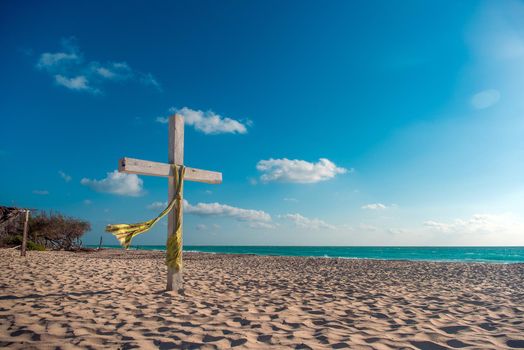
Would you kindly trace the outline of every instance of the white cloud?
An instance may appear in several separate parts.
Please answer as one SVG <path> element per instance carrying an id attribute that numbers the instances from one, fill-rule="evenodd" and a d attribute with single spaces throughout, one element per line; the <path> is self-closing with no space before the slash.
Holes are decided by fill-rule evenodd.
<path id="1" fill-rule="evenodd" d="M 151 73 L 144 73 L 134 70 L 125 62 L 108 62 L 102 63 L 95 61 L 84 62 L 83 55 L 75 43 L 74 39 L 62 40 L 62 50 L 58 52 L 46 52 L 41 54 L 36 64 L 37 68 L 52 75 L 57 84 L 72 90 L 96 93 L 101 93 L 101 86 L 108 82 L 123 81 L 136 81 L 146 85 L 152 86 L 160 90 L 160 85 Z"/>
<path id="2" fill-rule="evenodd" d="M 195 205 L 192 205 L 184 199 L 184 209 L 186 213 L 204 216 L 216 216 L 231 217 L 241 221 L 271 222 L 271 216 L 267 213 L 260 210 L 244 209 L 219 203 L 199 203 Z"/>
<path id="3" fill-rule="evenodd" d="M 207 226 L 204 224 L 198 224 L 197 223 L 196 228 L 198 231 L 202 231 L 207 230 Z"/>
<path id="4" fill-rule="evenodd" d="M 431 220 L 424 222 L 424 226 L 433 231 L 444 233 L 464 234 L 479 233 L 490 233 L 499 234 L 510 231 L 519 231 L 524 229 L 524 225 L 514 219 L 508 214 L 499 215 L 489 214 L 476 214 L 468 219 L 456 219 L 450 222 L 446 222 Z"/>
<path id="5" fill-rule="evenodd" d="M 101 75 L 102 77 L 110 79 L 114 78 L 116 75 L 116 74 L 107 68 L 103 67 L 100 67 L 96 69 L 97 73 Z"/>
<path id="6" fill-rule="evenodd" d="M 110 62 L 103 65 L 97 62 L 90 62 L 90 70 L 94 73 L 105 79 L 112 80 L 123 80 L 132 79 L 134 72 L 126 62 Z"/>
<path id="7" fill-rule="evenodd" d="M 157 117 L 156 120 L 156 122 L 158 122 L 162 124 L 168 124 L 169 120 L 169 118 L 167 117 Z"/>
<path id="8" fill-rule="evenodd" d="M 91 205 L 93 202 L 91 200 L 87 199 L 86 199 L 82 202 L 86 205 Z"/>
<path id="9" fill-rule="evenodd" d="M 81 184 L 89 187 L 95 191 L 120 195 L 125 196 L 140 196 L 144 194 L 143 187 L 143 180 L 134 174 L 129 174 L 121 173 L 116 170 L 115 171 L 107 173 L 107 177 L 101 180 L 99 180 L 84 178 L 81 180 Z"/>
<path id="10" fill-rule="evenodd" d="M 323 228 L 328 229 L 337 229 L 334 225 L 329 224 L 322 220 L 315 218 L 311 219 L 303 216 L 297 213 L 291 214 L 280 215 L 279 218 L 291 221 L 297 226 L 302 228 L 311 229 L 319 229 Z"/>
<path id="11" fill-rule="evenodd" d="M 399 228 L 389 228 L 388 227 L 387 232 L 393 235 L 400 235 L 404 234 L 409 233 L 409 231 L 405 229 Z"/>
<path id="12" fill-rule="evenodd" d="M 247 225 L 251 228 L 254 229 L 273 229 L 277 226 L 275 224 L 266 222 L 251 222 Z"/>
<path id="13" fill-rule="evenodd" d="M 234 133 L 243 134 L 247 133 L 247 126 L 240 121 L 219 115 L 211 111 L 204 112 L 200 110 L 195 110 L 185 107 L 179 109 L 172 107 L 169 111 L 183 116 L 187 125 L 194 126 L 195 129 L 206 134 L 211 134 Z M 156 121 L 163 123 L 165 119 L 159 117 Z"/>
<path id="14" fill-rule="evenodd" d="M 306 183 L 314 183 L 327 180 L 334 178 L 338 174 L 345 174 L 348 170 L 342 167 L 338 167 L 331 161 L 325 158 L 321 158 L 317 163 L 313 163 L 302 160 L 290 160 L 286 158 L 280 159 L 272 159 L 266 160 L 260 160 L 255 168 L 264 174 L 259 178 L 264 182 L 278 181 L 283 182 Z"/>
<path id="15" fill-rule="evenodd" d="M 77 91 L 83 90 L 96 93 L 100 91 L 88 85 L 88 81 L 86 77 L 82 75 L 70 78 L 68 78 L 62 75 L 58 74 L 59 75 L 55 75 L 55 82 L 60 85 L 72 90 L 79 90 Z"/>
<path id="16" fill-rule="evenodd" d="M 229 217 L 237 219 L 239 221 L 248 221 L 251 228 L 272 228 L 275 226 L 271 222 L 271 216 L 267 213 L 260 210 L 256 210 L 239 208 L 219 203 L 199 203 L 195 205 L 190 204 L 187 200 L 184 200 L 184 209 L 185 213 L 203 216 L 214 216 Z M 155 201 L 148 205 L 146 209 L 155 210 L 162 210 L 167 207 L 168 203 L 167 202 Z M 214 223 L 213 228 L 219 228 L 219 226 Z"/>
<path id="17" fill-rule="evenodd" d="M 377 231 L 378 229 L 378 228 L 372 225 L 367 224 L 363 223 L 362 222 L 359 226 L 360 229 L 366 231 Z"/>
<path id="18" fill-rule="evenodd" d="M 296 198 L 284 197 L 283 200 L 289 202 L 298 202 L 298 200 Z"/>
<path id="19" fill-rule="evenodd" d="M 62 179 L 66 182 L 70 182 L 72 179 L 72 177 L 61 170 L 59 170 L 58 173 Z"/>
<path id="20" fill-rule="evenodd" d="M 147 86 L 151 86 L 155 88 L 160 91 L 162 90 L 161 86 L 157 79 L 150 73 L 144 73 L 146 74 L 141 73 L 139 78 L 140 82 Z"/>
<path id="21" fill-rule="evenodd" d="M 362 206 L 361 209 L 370 210 L 381 210 L 389 208 L 385 205 L 381 203 L 373 203 L 371 204 L 367 204 Z"/>
<path id="22" fill-rule="evenodd" d="M 500 99 L 500 91 L 493 89 L 489 89 L 477 93 L 471 98 L 471 102 L 472 106 L 476 109 L 484 109 L 492 106 L 496 104 Z"/>
<path id="23" fill-rule="evenodd" d="M 32 193 L 38 195 L 49 195 L 49 191 L 45 190 L 33 190 Z"/>
<path id="24" fill-rule="evenodd" d="M 76 63 L 80 61 L 80 57 L 74 52 L 59 52 L 55 53 L 43 53 L 40 57 L 37 63 L 37 68 L 42 69 L 48 70 L 52 70 L 61 65 L 65 63 Z"/>
<path id="25" fill-rule="evenodd" d="M 161 210 L 165 209 L 168 205 L 167 201 L 165 202 L 155 201 L 147 206 L 147 209 L 154 210 Z"/>

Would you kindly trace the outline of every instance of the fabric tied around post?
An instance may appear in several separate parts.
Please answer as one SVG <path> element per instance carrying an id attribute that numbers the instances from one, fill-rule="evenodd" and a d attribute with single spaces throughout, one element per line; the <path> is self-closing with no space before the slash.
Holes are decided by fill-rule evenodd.
<path id="1" fill-rule="evenodd" d="M 125 249 L 129 249 L 133 237 L 137 235 L 145 232 L 152 228 L 157 222 L 172 210 L 176 210 L 177 219 L 173 234 L 169 233 L 166 248 L 167 257 L 166 258 L 166 265 L 171 268 L 177 271 L 181 269 L 182 265 L 182 207 L 183 203 L 182 199 L 183 183 L 185 168 L 183 165 L 173 165 L 173 172 L 174 176 L 173 180 L 175 185 L 175 195 L 168 205 L 156 218 L 143 222 L 131 224 L 113 224 L 107 225 L 105 230 L 114 235 Z"/>

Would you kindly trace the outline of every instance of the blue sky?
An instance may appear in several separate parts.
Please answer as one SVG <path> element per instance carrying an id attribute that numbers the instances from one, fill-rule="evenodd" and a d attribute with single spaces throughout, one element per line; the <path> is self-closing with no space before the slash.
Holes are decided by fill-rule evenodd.
<path id="1" fill-rule="evenodd" d="M 524 20 L 524 3 L 517 1 L 363 2 L 273 1 L 100 2 L 9 2 L 0 4 L 1 86 L 0 203 L 62 212 L 91 221 L 93 228 L 83 241 L 96 244 L 101 234 L 107 244 L 117 242 L 102 229 L 109 223 L 137 222 L 155 217 L 167 200 L 167 179 L 115 173 L 118 159 L 124 156 L 157 161 L 167 161 L 167 117 L 176 111 L 186 117 L 185 162 L 189 166 L 224 172 L 221 186 L 186 182 L 185 244 L 342 245 L 524 245 Z M 134 244 L 165 244 L 167 228 L 163 220 L 153 230 L 134 239 Z"/>

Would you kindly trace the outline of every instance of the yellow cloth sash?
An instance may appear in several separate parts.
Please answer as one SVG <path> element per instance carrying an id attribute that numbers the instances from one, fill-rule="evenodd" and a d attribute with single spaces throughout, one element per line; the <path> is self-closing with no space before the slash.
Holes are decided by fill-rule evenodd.
<path id="1" fill-rule="evenodd" d="M 182 261 L 182 200 L 183 180 L 185 172 L 185 166 L 174 165 L 174 173 L 175 193 L 174 197 L 165 209 L 154 219 L 143 222 L 131 224 L 111 224 L 106 226 L 106 231 L 113 234 L 124 248 L 128 249 L 131 243 L 132 238 L 151 229 L 157 222 L 174 208 L 175 208 L 177 215 L 176 225 L 174 234 L 169 234 L 166 247 L 167 253 L 166 262 L 167 266 L 173 268 L 177 271 L 181 269 Z"/>

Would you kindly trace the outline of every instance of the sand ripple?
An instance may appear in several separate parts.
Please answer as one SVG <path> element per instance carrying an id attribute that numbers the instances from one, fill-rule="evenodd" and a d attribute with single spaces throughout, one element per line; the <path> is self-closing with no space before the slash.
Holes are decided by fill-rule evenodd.
<path id="1" fill-rule="evenodd" d="M 57 348 L 166 349 L 292 348 L 297 349 L 507 349 L 524 348 L 524 264 L 504 265 L 298 258 L 201 254 L 185 253 L 186 288 L 184 296 L 163 292 L 165 271 L 164 256 L 158 252 L 125 252 L 111 250 L 93 253 L 30 252 L 27 259 L 19 258 L 18 252 L 0 249 L 0 347 L 27 349 Z"/>

